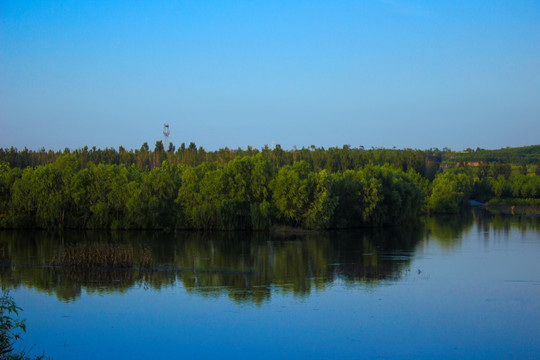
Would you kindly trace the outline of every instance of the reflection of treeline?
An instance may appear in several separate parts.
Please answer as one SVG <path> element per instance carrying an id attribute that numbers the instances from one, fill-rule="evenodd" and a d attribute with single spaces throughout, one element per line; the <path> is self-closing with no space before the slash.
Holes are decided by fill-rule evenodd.
<path id="1" fill-rule="evenodd" d="M 157 289 L 180 281 L 188 291 L 205 296 L 228 295 L 236 301 L 251 301 L 259 303 L 271 296 L 272 289 L 300 296 L 307 295 L 315 288 L 321 289 L 337 278 L 351 282 L 374 285 L 383 280 L 396 280 L 408 265 L 415 247 L 422 235 L 422 230 L 414 227 L 404 231 L 400 229 L 373 230 L 342 233 L 314 234 L 275 239 L 268 233 L 239 233 L 227 232 L 213 233 L 183 232 L 179 234 L 121 232 L 112 234 L 107 240 L 112 244 L 140 248 L 143 241 L 150 250 L 155 269 L 166 269 L 165 271 L 96 268 L 88 269 L 48 266 L 55 255 L 61 253 L 64 247 L 79 243 L 95 243 L 107 241 L 102 235 L 83 234 L 82 239 L 78 240 L 78 234 L 65 233 L 61 235 L 0 232 L 0 250 L 3 265 L 0 269 L 0 281 L 3 286 L 30 286 L 49 293 L 54 293 L 62 300 L 76 299 L 83 289 L 87 292 L 122 292 L 134 286 L 146 286 Z M 387 255 L 396 253 L 403 255 L 397 258 Z"/>
<path id="2" fill-rule="evenodd" d="M 494 235 L 502 233 L 506 235 L 512 230 L 521 232 L 523 234 L 530 232 L 540 233 L 540 223 L 537 216 L 511 216 L 494 212 L 481 208 L 474 208 L 469 211 L 463 211 L 457 214 L 447 215 L 441 215 L 423 218 L 424 238 L 435 240 L 443 248 L 451 249 L 460 244 L 464 234 L 468 233 L 475 227 L 477 232 L 486 236 L 490 235 Z"/>
<path id="3" fill-rule="evenodd" d="M 485 216 L 487 224 L 491 222 L 489 214 L 479 210 L 473 211 L 463 211 L 457 214 L 447 215 L 442 215 L 424 218 L 424 225 L 425 237 L 437 241 L 441 247 L 451 249 L 461 242 L 464 233 L 470 232 L 475 220 L 479 223 Z"/>
<path id="4" fill-rule="evenodd" d="M 164 162 L 151 170 L 142 170 L 136 166 L 105 164 L 83 166 L 76 155 L 62 155 L 52 164 L 22 169 L 0 165 L 0 226 L 19 228 L 33 227 L 46 228 L 185 229 L 266 229 L 275 223 L 319 229 L 336 227 L 373 226 L 400 223 L 415 216 L 422 210 L 425 182 L 415 171 L 404 172 L 391 166 L 368 165 L 360 169 L 331 173 L 326 170 L 315 170 L 304 160 L 272 170 L 271 161 L 259 154 L 251 157 L 238 157 L 223 165 L 215 162 L 207 162 L 195 167 Z"/>
<path id="5" fill-rule="evenodd" d="M 538 216 L 510 216 L 499 213 L 495 213 L 491 211 L 488 213 L 485 211 L 477 210 L 475 213 L 475 221 L 479 231 L 487 233 L 492 231 L 495 233 L 503 233 L 507 234 L 511 229 L 519 231 L 524 234 L 529 231 L 535 231 L 540 233 L 540 222 Z"/>

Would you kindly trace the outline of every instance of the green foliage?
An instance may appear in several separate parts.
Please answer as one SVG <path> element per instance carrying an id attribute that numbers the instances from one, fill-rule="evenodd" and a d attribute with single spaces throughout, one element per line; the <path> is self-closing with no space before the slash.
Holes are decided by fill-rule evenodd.
<path id="1" fill-rule="evenodd" d="M 0 163 L 0 226 L 6 226 L 7 214 L 10 210 L 10 201 L 11 203 L 13 185 L 17 179 L 19 179 L 22 175 L 22 170 L 17 168 L 10 168 L 8 163 Z"/>
<path id="2" fill-rule="evenodd" d="M 268 160 L 272 171 L 275 172 L 285 165 L 289 165 L 302 160 L 307 162 L 315 170 L 326 170 L 331 173 L 359 169 L 369 164 L 383 165 L 390 164 L 405 171 L 412 169 L 431 180 L 438 170 L 442 159 L 440 151 L 425 151 L 409 149 L 400 150 L 379 148 L 375 148 L 367 150 L 362 147 L 358 148 L 351 148 L 348 144 L 342 147 L 320 148 L 313 146 L 307 148 L 288 150 L 283 149 L 278 143 L 272 150 L 267 145 L 260 150 L 254 149 L 249 146 L 244 150 L 239 148 L 235 151 L 225 148 L 214 151 L 207 151 L 191 142 L 187 148 L 183 142 L 175 153 L 175 146 L 171 143 L 166 152 L 161 141 L 156 141 L 153 153 L 146 142 L 142 145 L 140 149 L 128 151 L 121 146 L 116 150 L 112 148 L 100 149 L 86 147 L 71 151 L 67 149 L 63 152 L 46 151 L 42 149 L 38 151 L 31 151 L 27 149 L 20 151 L 14 148 L 6 149 L 0 148 L 0 162 L 10 163 L 12 167 L 23 168 L 52 164 L 61 156 L 75 156 L 79 161 L 81 168 L 86 168 L 90 163 L 97 164 L 136 166 L 143 170 L 160 167 L 163 161 L 167 160 L 171 164 L 182 164 L 195 167 L 206 162 L 215 162 L 224 165 L 236 158 L 251 157 L 259 155 Z"/>
<path id="3" fill-rule="evenodd" d="M 495 196 L 499 198 L 509 196 L 510 192 L 510 188 L 508 182 L 504 177 L 503 175 L 499 175 L 498 177 L 494 178 L 491 179 L 491 184 L 492 190 Z"/>
<path id="4" fill-rule="evenodd" d="M 318 229 L 391 225 L 406 222 L 423 211 L 436 212 L 456 212 L 470 197 L 484 202 L 495 198 L 539 198 L 539 175 L 525 174 L 526 166 L 514 166 L 514 174 L 510 164 L 484 161 L 473 165 L 462 162 L 461 166 L 440 171 L 439 166 L 443 155 L 455 154 L 449 150 L 442 152 L 436 149 L 423 152 L 418 150 L 354 149 L 349 146 L 328 149 L 312 147 L 286 151 L 280 147 L 231 151 L 227 148 L 214 152 L 208 152 L 192 143 L 187 147 L 182 143 L 177 151 L 166 151 L 159 140 L 152 153 L 146 143 L 137 151 L 85 148 L 61 153 L 8 150 L 0 149 L 0 159 L 11 159 L 18 162 L 43 162 L 47 164 L 22 169 L 0 162 L 0 227 L 57 229 L 70 228 L 113 229 L 206 229 L 210 230 L 267 229 L 276 224 Z"/>
<path id="5" fill-rule="evenodd" d="M 382 166 L 369 166 L 365 169 L 369 175 L 380 181 L 382 190 L 379 196 L 379 202 L 368 218 L 368 223 L 375 226 L 388 225 L 396 225 L 405 222 L 418 214 L 422 210 L 424 201 L 423 194 L 423 189 L 419 187 L 418 181 L 414 172 L 405 173 L 388 165 Z"/>
<path id="6" fill-rule="evenodd" d="M 226 185 L 223 168 L 209 169 L 205 172 L 202 166 L 197 168 L 188 168 L 183 172 L 181 180 L 182 186 L 178 191 L 177 202 L 182 208 L 185 220 L 183 225 L 186 227 L 200 229 L 218 229 L 218 213 L 220 205 L 224 199 L 224 194 Z"/>
<path id="7" fill-rule="evenodd" d="M 520 166 L 519 173 L 522 175 L 527 175 L 528 171 L 527 165 L 524 163 L 523 162 Z"/>
<path id="8" fill-rule="evenodd" d="M 21 339 L 21 334 L 25 332 L 26 328 L 24 320 L 19 318 L 19 312 L 22 310 L 17 306 L 8 292 L 3 292 L 0 298 L 0 357 L 3 358 L 13 355 L 14 351 L 14 346 L 17 340 Z"/>
<path id="9" fill-rule="evenodd" d="M 216 163 L 206 163 L 194 168 L 188 166 L 182 174 L 181 183 L 176 200 L 182 211 L 180 227 L 200 229 L 261 229 L 268 228 L 270 224 L 269 192 L 268 187 L 271 176 L 269 161 L 259 156 L 252 157 L 236 158 L 223 166 Z"/>
<path id="10" fill-rule="evenodd" d="M 367 172 L 360 170 L 348 170 L 342 173 L 333 174 L 333 192 L 339 201 L 335 211 L 332 223 L 332 227 L 340 228 L 355 227 L 361 226 L 367 223 L 368 219 L 378 204 L 382 190 L 382 184 L 374 177 L 370 176 Z"/>
<path id="11" fill-rule="evenodd" d="M 329 227 L 333 216 L 334 210 L 337 205 L 338 200 L 332 193 L 332 179 L 326 170 L 322 170 L 315 173 L 310 173 L 308 177 L 309 183 L 312 190 L 308 204 L 307 210 L 305 214 L 303 223 L 306 228 L 317 229 L 325 229 Z"/>
<path id="12" fill-rule="evenodd" d="M 492 187 L 492 182 L 493 184 L 492 178 L 487 178 L 483 177 L 485 178 L 480 178 L 476 181 L 474 181 L 471 198 L 476 200 L 480 202 L 486 202 L 495 196 Z"/>
<path id="13" fill-rule="evenodd" d="M 493 163 L 491 167 L 491 176 L 494 178 L 499 178 L 497 177 L 502 176 L 506 179 L 508 179 L 512 173 L 510 164 Z"/>
<path id="14" fill-rule="evenodd" d="M 447 163 L 458 163 L 486 161 L 501 163 L 501 164 L 508 163 L 518 164 L 522 163 L 533 164 L 540 162 L 540 145 L 534 145 L 532 146 L 519 147 L 509 148 L 511 147 L 493 150 L 480 149 L 458 152 L 443 152 L 443 161 Z"/>
<path id="15" fill-rule="evenodd" d="M 288 165 L 281 168 L 270 184 L 273 196 L 273 202 L 278 212 L 278 217 L 284 221 L 294 225 L 301 225 L 307 208 L 310 197 L 311 190 L 308 177 L 310 172 L 309 165 L 306 161 L 296 162 L 292 167 Z"/>
<path id="16" fill-rule="evenodd" d="M 530 198 L 540 198 L 540 177 L 517 174 L 513 174 L 507 179 L 501 175 L 495 179 L 491 179 L 492 191 L 497 198 L 519 198 L 523 199 Z"/>
<path id="17" fill-rule="evenodd" d="M 430 212 L 439 213 L 454 213 L 458 212 L 460 208 L 464 206 L 472 191 L 472 178 L 467 174 L 448 171 L 437 175 L 433 181 L 432 192 L 428 200 L 427 207 Z"/>
<path id="18" fill-rule="evenodd" d="M 272 213 L 272 209 L 270 203 L 265 200 L 263 202 L 259 203 L 250 204 L 250 208 L 251 228 L 255 230 L 266 230 L 271 227 L 273 218 Z"/>
<path id="19" fill-rule="evenodd" d="M 181 182 L 181 174 L 182 170 L 178 166 L 172 165 L 164 161 L 161 167 L 155 168 L 148 172 L 141 173 L 137 173 L 136 169 L 132 168 L 136 176 L 127 176 L 130 180 L 127 186 L 127 195 L 126 208 L 127 214 L 124 226 L 132 228 L 155 229 L 169 229 L 174 228 L 176 222 L 178 209 L 174 201 L 177 195 Z"/>
<path id="20" fill-rule="evenodd" d="M 64 226 L 64 217 L 66 211 L 69 207 L 70 196 L 65 192 L 65 186 L 61 171 L 51 165 L 37 167 L 36 169 L 28 168 L 24 170 L 21 177 L 13 184 L 11 213 L 16 224 L 20 223 L 25 224 L 34 222 L 39 226 L 45 228 L 59 228 Z"/>

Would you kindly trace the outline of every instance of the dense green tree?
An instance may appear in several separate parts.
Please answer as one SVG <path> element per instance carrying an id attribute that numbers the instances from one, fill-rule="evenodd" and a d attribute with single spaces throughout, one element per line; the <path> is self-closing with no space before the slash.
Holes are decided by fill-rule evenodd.
<path id="1" fill-rule="evenodd" d="M 525 163 L 522 163 L 520 166 L 519 173 L 522 175 L 527 175 L 528 171 L 527 166 Z"/>
<path id="2" fill-rule="evenodd" d="M 277 217 L 292 225 L 318 229 L 319 228 L 329 228 L 338 199 L 332 194 L 332 178 L 325 169 L 315 172 L 311 171 L 309 164 L 304 161 L 299 161 L 291 166 L 287 165 L 281 168 L 270 184 L 270 188 L 273 194 L 273 203 L 277 211 Z"/>
<path id="3" fill-rule="evenodd" d="M 492 190 L 495 196 L 499 198 L 503 197 L 507 197 L 511 195 L 511 190 L 508 182 L 506 178 L 502 175 L 498 175 L 497 178 L 492 178 L 491 181 Z"/>
<path id="4" fill-rule="evenodd" d="M 406 173 L 401 170 L 396 169 L 387 164 L 382 166 L 367 166 L 365 170 L 369 176 L 375 177 L 381 184 L 380 200 L 376 207 L 368 218 L 368 223 L 373 226 L 388 225 L 394 225 L 402 223 L 417 215 L 423 207 L 424 200 L 422 191 L 414 175 L 414 172 Z"/>
<path id="5" fill-rule="evenodd" d="M 491 171 L 493 179 L 494 178 L 499 178 L 497 177 L 502 176 L 506 179 L 510 179 L 509 178 L 511 174 L 511 165 L 507 163 L 494 163 L 493 162 Z"/>
<path id="6" fill-rule="evenodd" d="M 18 168 L 10 168 L 8 163 L 0 163 L 0 227 L 5 221 L 9 220 L 6 217 L 7 213 L 10 209 L 10 204 L 12 197 L 12 191 L 13 185 L 17 179 L 19 179 L 22 175 L 22 170 Z"/>
<path id="7" fill-rule="evenodd" d="M 480 202 L 486 202 L 494 197 L 492 186 L 492 178 L 488 177 L 483 177 L 485 178 L 480 178 L 476 181 L 474 181 L 473 187 L 471 195 L 471 198 L 476 200 Z"/>
<path id="8" fill-rule="evenodd" d="M 338 200 L 332 192 L 332 178 L 326 170 L 321 170 L 317 172 L 311 172 L 308 177 L 310 190 L 311 190 L 310 198 L 308 202 L 307 210 L 304 216 L 303 225 L 308 228 L 315 229 L 324 229 L 329 228 Z"/>
<path id="9" fill-rule="evenodd" d="M 158 142 L 157 140 L 155 145 L 154 152 L 156 153 L 160 153 L 165 151 L 163 143 L 160 139 Z"/>
<path id="10" fill-rule="evenodd" d="M 472 190 L 472 178 L 465 173 L 459 173 L 448 171 L 437 175 L 433 181 L 432 192 L 428 200 L 428 207 L 429 211 L 437 213 L 456 213 L 466 202 Z"/>
<path id="11" fill-rule="evenodd" d="M 308 163 L 304 161 L 300 161 L 291 166 L 287 165 L 280 168 L 277 174 L 273 179 L 270 185 L 273 195 L 273 202 L 278 212 L 278 217 L 284 221 L 288 222 L 293 225 L 301 225 L 307 209 L 311 191 L 309 181 L 309 174 L 311 170 Z"/>
<path id="12" fill-rule="evenodd" d="M 189 167 L 184 170 L 181 177 L 182 186 L 180 187 L 176 201 L 181 206 L 183 213 L 183 226 L 190 228 L 203 229 L 216 229 L 220 228 L 219 223 L 218 211 L 222 203 L 226 198 L 226 178 L 224 173 L 222 167 L 215 164 L 204 164 L 196 168 Z"/>
<path id="13" fill-rule="evenodd" d="M 165 160 L 160 167 L 155 168 L 150 171 L 138 174 L 139 178 L 128 183 L 127 217 L 127 221 L 130 227 L 134 228 L 157 229 L 171 229 L 175 227 L 178 215 L 178 211 L 175 201 L 180 186 L 181 170 L 178 166 L 169 164 Z"/>
<path id="14" fill-rule="evenodd" d="M 540 195 L 540 179 L 536 176 L 530 176 L 519 174 L 511 174 L 510 179 L 505 181 L 503 186 L 505 191 L 497 194 L 499 198 L 500 197 L 525 198 L 538 198 Z M 502 182 L 502 178 L 500 181 Z"/>
<path id="15" fill-rule="evenodd" d="M 339 201 L 335 211 L 332 223 L 332 227 L 342 228 L 353 227 L 357 227 L 366 224 L 369 217 L 378 204 L 382 186 L 380 181 L 361 170 L 349 170 L 342 173 L 333 174 L 333 192 Z"/>
<path id="16" fill-rule="evenodd" d="M 483 179 L 489 176 L 491 167 L 488 161 L 483 161 L 479 163 L 478 174 L 479 179 Z"/>
<path id="17" fill-rule="evenodd" d="M 70 199 L 66 191 L 61 172 L 52 165 L 38 166 L 35 170 L 31 168 L 26 168 L 23 172 L 21 178 L 16 180 L 13 186 L 11 211 L 16 226 L 20 224 L 28 225 L 34 222 L 39 226 L 45 228 L 55 228 L 64 227 L 64 219 L 67 211 L 70 207 L 69 203 Z"/>

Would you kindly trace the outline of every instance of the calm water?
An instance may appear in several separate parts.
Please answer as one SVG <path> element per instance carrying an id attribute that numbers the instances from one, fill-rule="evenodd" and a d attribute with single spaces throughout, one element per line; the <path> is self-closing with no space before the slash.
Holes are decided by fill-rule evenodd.
<path id="1" fill-rule="evenodd" d="M 521 217 L 504 217 L 473 212 L 460 216 L 424 220 L 419 226 L 383 230 L 334 232 L 301 236 L 277 237 L 262 233 L 87 233 L 0 232 L 0 285 L 8 287 L 27 320 L 27 330 L 23 347 L 33 355 L 43 352 L 54 359 L 301 358 L 311 359 L 346 358 L 505 358 L 540 359 L 540 219 Z M 160 271 L 109 270 L 77 271 L 46 267 L 64 244 L 87 241 L 112 242 L 132 245 L 136 256 L 142 246 L 149 246 Z"/>

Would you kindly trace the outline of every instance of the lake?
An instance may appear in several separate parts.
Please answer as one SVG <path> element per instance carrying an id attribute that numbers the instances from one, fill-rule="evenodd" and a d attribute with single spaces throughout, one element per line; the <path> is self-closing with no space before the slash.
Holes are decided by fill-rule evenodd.
<path id="1" fill-rule="evenodd" d="M 54 359 L 73 359 L 284 358 L 326 359 L 333 358 L 399 358 L 540 359 L 540 219 L 535 217 L 494 215 L 476 209 L 460 215 L 422 219 L 406 228 L 375 229 L 286 235 L 242 232 L 197 233 L 125 232 L 0 232 L 0 281 L 23 310 L 28 330 L 21 346 L 33 355 L 44 353 Z M 122 244 L 131 248 L 136 259 L 145 248 L 150 250 L 155 270 L 109 269 L 78 270 L 50 266 L 52 260 L 66 245 L 86 242 Z"/>

